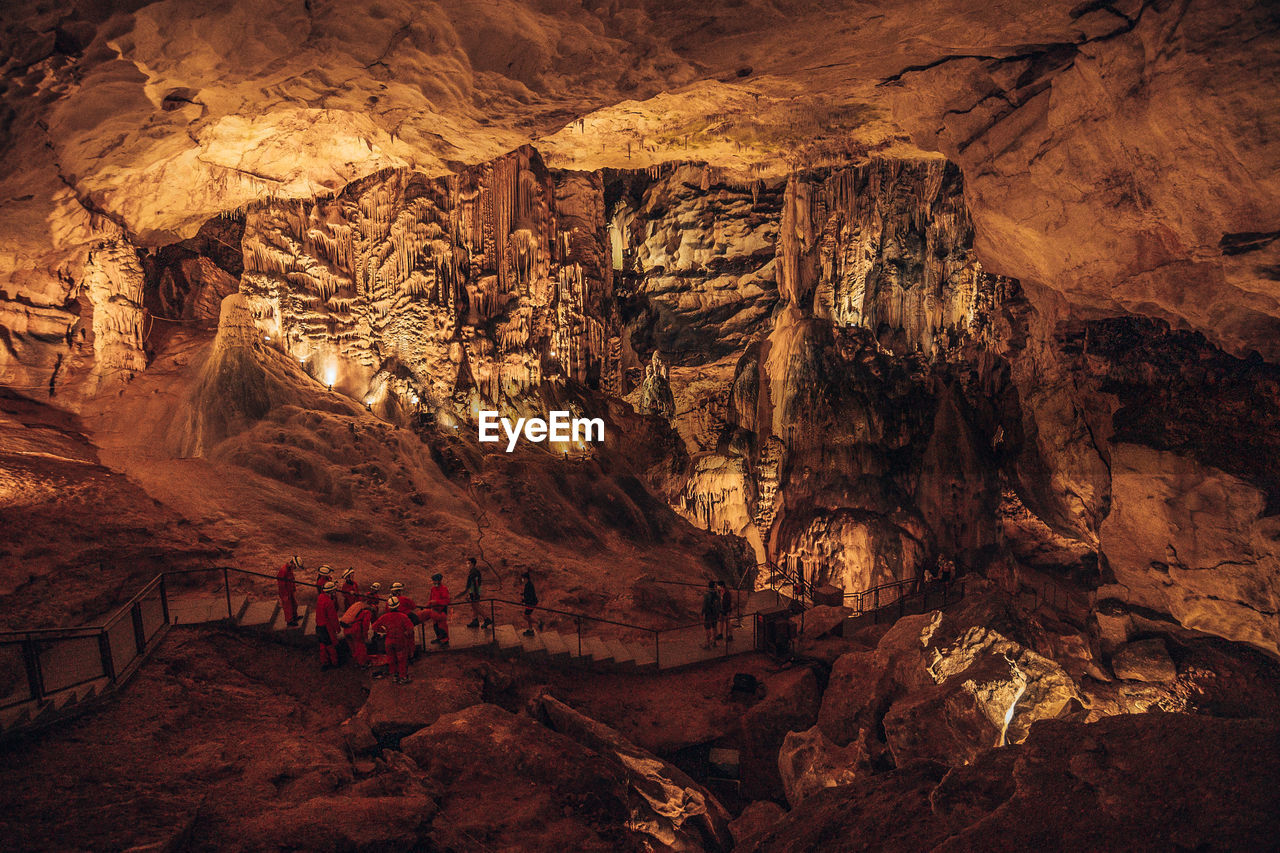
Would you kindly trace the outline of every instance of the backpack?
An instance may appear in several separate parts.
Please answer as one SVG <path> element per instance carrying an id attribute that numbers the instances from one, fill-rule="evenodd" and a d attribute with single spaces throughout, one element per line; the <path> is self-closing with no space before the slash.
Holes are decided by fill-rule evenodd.
<path id="1" fill-rule="evenodd" d="M 359 601 L 350 606 L 339 620 L 342 627 L 350 627 L 356 623 L 359 618 L 361 610 L 368 607 L 367 602 Z"/>

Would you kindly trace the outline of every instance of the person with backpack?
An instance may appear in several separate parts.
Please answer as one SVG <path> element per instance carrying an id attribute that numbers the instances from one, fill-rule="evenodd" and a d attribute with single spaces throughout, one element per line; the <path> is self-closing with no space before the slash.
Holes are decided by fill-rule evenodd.
<path id="1" fill-rule="evenodd" d="M 523 634 L 527 637 L 534 637 L 533 620 L 533 612 L 539 602 L 530 572 L 526 569 L 521 576 L 524 582 L 522 593 L 522 602 L 524 606 L 524 615 L 527 627 Z"/>
<path id="2" fill-rule="evenodd" d="M 367 645 L 369 637 L 369 630 L 374 617 L 370 604 L 362 597 L 357 597 L 347 609 L 339 621 L 356 664 L 362 668 L 367 668 L 369 664 Z"/>
<path id="3" fill-rule="evenodd" d="M 706 631 L 706 640 L 703 646 L 704 649 L 711 649 L 715 644 L 715 633 L 719 620 L 721 599 L 716 586 L 716 581 L 712 580 L 708 582 L 708 588 L 703 597 L 702 610 L 703 623 Z"/>

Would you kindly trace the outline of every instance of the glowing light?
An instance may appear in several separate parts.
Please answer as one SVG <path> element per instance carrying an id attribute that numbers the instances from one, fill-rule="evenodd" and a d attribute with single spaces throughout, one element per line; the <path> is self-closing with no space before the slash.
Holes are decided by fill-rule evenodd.
<path id="1" fill-rule="evenodd" d="M 1017 703 L 1026 691 L 1027 687 L 1027 679 L 1015 660 L 1006 653 L 1005 658 L 1010 667 L 1014 679 L 1018 686 L 1016 693 L 1005 714 L 999 741 L 997 746 L 1002 747 L 1006 745 L 1008 728 L 1013 718 Z"/>
<path id="2" fill-rule="evenodd" d="M 325 376 L 325 383 L 331 390 L 336 383 L 336 367 L 331 366 L 326 369 Z"/>

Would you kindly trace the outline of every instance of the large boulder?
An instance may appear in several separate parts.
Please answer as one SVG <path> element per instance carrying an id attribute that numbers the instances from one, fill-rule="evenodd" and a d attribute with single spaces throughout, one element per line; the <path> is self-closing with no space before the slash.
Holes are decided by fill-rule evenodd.
<path id="1" fill-rule="evenodd" d="M 849 783 L 872 770 L 864 738 L 859 738 L 844 747 L 837 746 L 829 741 L 817 725 L 805 731 L 788 733 L 779 752 L 778 762 L 780 775 L 787 800 L 793 807 L 810 795 L 823 789 Z"/>
<path id="2" fill-rule="evenodd" d="M 422 794 L 368 797 L 341 795 L 316 797 L 287 808 L 271 810 L 251 818 L 234 821 L 218 834 L 219 849 L 251 851 L 286 849 L 316 851 L 332 851 L 412 849 L 430 835 L 430 823 L 436 811 L 436 805 L 432 799 Z"/>
<path id="3" fill-rule="evenodd" d="M 1073 850 L 1272 849 L 1280 827 L 1280 725 L 1269 719 L 1227 720 L 1182 713 L 1113 716 L 1093 724 L 1061 721 L 1041 722 L 1024 744 L 980 752 L 969 764 L 951 767 L 926 760 L 819 792 L 805 799 L 769 829 L 746 840 L 734 853 L 765 851 L 844 853 L 854 851 L 953 851 L 1050 849 Z"/>
<path id="4" fill-rule="evenodd" d="M 837 746 L 847 745 L 867 731 L 875 729 L 894 700 L 908 691 L 933 684 L 927 668 L 931 660 L 929 652 L 932 645 L 944 638 L 954 635 L 955 630 L 940 612 L 904 617 L 880 637 L 876 650 L 851 652 L 836 660 L 823 697 L 817 721 L 827 739 Z"/>
<path id="5" fill-rule="evenodd" d="M 350 738 L 358 742 L 366 742 L 365 728 L 375 737 L 390 738 L 405 736 L 433 724 L 439 717 L 482 703 L 483 682 L 479 676 L 465 674 L 457 676 L 439 677 L 430 676 L 417 678 L 406 685 L 393 684 L 390 679 L 377 679 L 372 682 L 369 697 L 344 732 L 350 731 Z"/>
<path id="6" fill-rule="evenodd" d="M 446 715 L 400 742 L 404 753 L 420 766 L 428 784 L 438 791 L 440 812 L 432 828 L 432 839 L 438 847 L 460 849 L 498 849 L 558 853 L 568 850 L 634 850 L 642 847 L 645 835 L 629 827 L 636 804 L 627 783 L 615 764 L 569 737 L 545 727 L 529 716 L 512 714 L 492 704 L 480 704 Z"/>
<path id="7" fill-rule="evenodd" d="M 1112 668 L 1117 678 L 1128 680 L 1157 683 L 1166 683 L 1175 680 L 1177 676 L 1177 670 L 1162 639 L 1152 638 L 1126 644 L 1115 653 L 1112 659 Z"/>
<path id="8" fill-rule="evenodd" d="M 1188 457 L 1135 444 L 1118 444 L 1113 451 L 1112 510 L 1101 527 L 1101 546 L 1117 582 L 1101 590 L 1099 595 L 1172 616 L 1182 626 L 1254 646 L 1274 656 L 1280 656 L 1280 625 L 1273 615 L 1280 610 L 1280 518 L 1267 511 L 1267 494 L 1249 482 Z"/>
<path id="9" fill-rule="evenodd" d="M 735 820 L 730 823 L 730 830 L 736 845 L 741 845 L 766 831 L 785 815 L 785 810 L 775 802 L 764 800 L 752 802 L 746 806 Z"/>
<path id="10" fill-rule="evenodd" d="M 569 737 L 613 765 L 632 793 L 632 810 L 627 825 L 630 830 L 645 834 L 664 849 L 679 850 L 726 849 L 732 845 L 729 814 L 713 795 L 676 767 L 631 743 L 610 727 L 583 715 L 548 694 L 540 698 L 540 709 L 555 730 Z"/>
<path id="11" fill-rule="evenodd" d="M 743 795 L 752 799 L 778 799 L 785 793 L 778 765 L 779 751 L 789 732 L 806 730 L 815 724 L 820 706 L 821 694 L 815 675 L 808 667 L 802 667 L 780 673 L 766 680 L 768 695 L 745 713 L 741 721 L 740 754 L 740 767 Z"/>

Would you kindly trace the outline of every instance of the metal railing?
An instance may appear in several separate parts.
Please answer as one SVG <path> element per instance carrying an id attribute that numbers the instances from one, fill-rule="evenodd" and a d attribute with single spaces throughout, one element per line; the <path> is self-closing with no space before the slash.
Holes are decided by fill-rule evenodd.
<path id="1" fill-rule="evenodd" d="M 263 579 L 271 582 L 272 592 L 258 601 L 276 600 L 275 575 L 231 567 L 166 571 L 156 576 L 100 624 L 73 628 L 54 628 L 0 633 L 0 692 L 0 711 L 31 702 L 40 711 L 48 701 L 90 683 L 104 681 L 100 695 L 122 686 L 157 645 L 173 619 L 174 590 L 184 586 L 199 587 L 217 603 L 217 613 L 207 613 L 197 621 L 234 620 L 240 615 L 233 600 L 232 580 Z M 552 628 L 569 632 L 578 657 L 583 657 L 584 645 L 591 637 L 652 645 L 654 666 L 710 659 L 696 648 L 705 626 L 702 620 L 658 628 L 538 604 L 529 609 L 553 622 Z M 897 603 L 904 614 L 907 602 L 918 598 L 925 607 L 933 597 L 943 605 L 963 594 L 964 578 L 956 582 L 918 587 L 918 580 L 898 581 L 843 596 L 856 615 L 874 613 L 876 618 L 890 604 Z M 525 603 L 491 596 L 477 602 L 490 613 L 489 641 L 496 645 L 499 611 L 516 610 L 511 624 L 521 625 Z M 746 617 L 752 620 L 753 642 L 732 647 L 725 641 L 721 657 L 759 648 L 757 615 L 764 609 L 743 613 L 740 583 L 732 627 L 741 628 Z M 798 582 L 770 562 L 770 587 L 782 605 L 781 587 Z M 190 581 L 198 575 L 220 577 L 220 590 Z M 294 579 L 298 591 L 314 590 L 313 581 Z M 471 602 L 457 599 L 449 605 L 465 613 Z M 419 624 L 419 642 L 425 647 L 426 619 Z M 247 608 L 252 600 L 246 594 L 240 608 Z M 691 582 L 661 581 L 696 587 Z M 385 599 L 362 591 L 364 598 Z"/>
<path id="2" fill-rule="evenodd" d="M 0 699 L 0 710 L 28 703 L 40 706 L 48 700 L 91 683 L 105 680 L 104 690 L 112 689 L 128 678 L 157 643 L 170 622 L 163 575 L 159 575 L 143 586 L 141 590 L 100 624 L 74 628 L 37 629 L 0 633 L 0 688 L 7 691 Z"/>
<path id="3" fill-rule="evenodd" d="M 854 617 L 871 614 L 874 622 L 878 624 L 880 616 L 896 603 L 899 617 L 906 615 L 908 607 L 919 603 L 921 613 L 930 610 L 930 600 L 935 601 L 935 607 L 943 607 L 964 597 L 968 577 L 960 577 L 947 581 L 935 581 L 931 582 L 916 578 L 888 582 L 867 590 L 845 593 L 843 597 L 846 603 L 854 612 Z"/>

